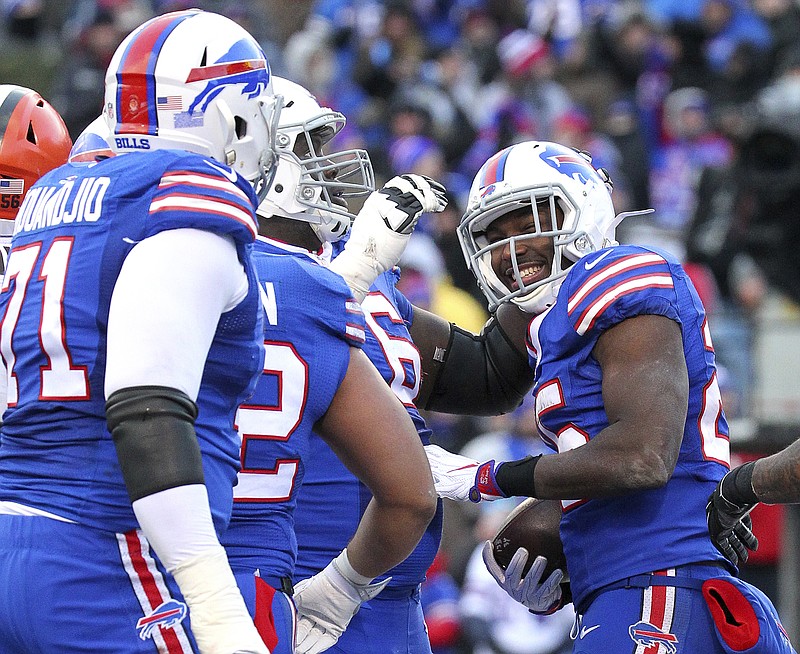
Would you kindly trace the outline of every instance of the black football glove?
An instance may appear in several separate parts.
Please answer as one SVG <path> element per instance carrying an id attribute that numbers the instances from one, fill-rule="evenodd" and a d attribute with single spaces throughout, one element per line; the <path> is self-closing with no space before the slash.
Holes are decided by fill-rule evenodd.
<path id="1" fill-rule="evenodd" d="M 758 540 L 752 531 L 752 522 L 749 513 L 758 502 L 752 487 L 752 469 L 756 462 L 751 462 L 729 471 L 718 484 L 708 501 L 706 508 L 707 522 L 710 537 L 716 548 L 735 565 L 746 562 L 749 555 L 749 550 L 755 551 L 758 546 Z"/>

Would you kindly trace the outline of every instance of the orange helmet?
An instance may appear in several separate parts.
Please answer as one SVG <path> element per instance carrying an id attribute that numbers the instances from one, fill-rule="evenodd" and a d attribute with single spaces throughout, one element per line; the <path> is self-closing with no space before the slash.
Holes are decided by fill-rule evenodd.
<path id="1" fill-rule="evenodd" d="M 35 91 L 21 86 L 0 84 L 0 219 L 13 221 L 26 192 L 43 174 L 65 163 L 69 154 L 72 142 L 65 124 L 56 110 Z"/>

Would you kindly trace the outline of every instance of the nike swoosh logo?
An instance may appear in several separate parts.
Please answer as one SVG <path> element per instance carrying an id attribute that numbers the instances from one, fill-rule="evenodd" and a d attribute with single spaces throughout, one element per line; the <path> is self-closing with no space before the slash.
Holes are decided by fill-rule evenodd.
<path id="1" fill-rule="evenodd" d="M 236 183 L 238 177 L 236 173 L 230 170 L 227 170 L 211 162 L 212 161 L 204 160 L 208 165 L 216 170 L 230 181 L 233 183 Z"/>
<path id="2" fill-rule="evenodd" d="M 593 261 L 585 263 L 585 269 L 590 270 L 596 266 L 601 260 L 611 253 L 611 250 L 608 250 L 599 257 Z"/>
<path id="3" fill-rule="evenodd" d="M 582 639 L 587 635 L 601 626 L 599 625 L 592 625 L 594 626 L 588 627 L 583 626 L 580 631 L 579 638 Z"/>
<path id="4" fill-rule="evenodd" d="M 122 238 L 123 242 L 130 244 L 134 244 L 134 245 L 140 242 L 141 241 L 134 240 L 128 237 L 124 237 Z"/>

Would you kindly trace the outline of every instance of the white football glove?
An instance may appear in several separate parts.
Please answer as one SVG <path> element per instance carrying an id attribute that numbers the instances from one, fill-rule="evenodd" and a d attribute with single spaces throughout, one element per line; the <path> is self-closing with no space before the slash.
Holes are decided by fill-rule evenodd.
<path id="1" fill-rule="evenodd" d="M 430 444 L 424 447 L 431 469 L 436 491 L 439 497 L 459 501 L 470 501 L 475 502 L 496 500 L 506 496 L 496 484 L 495 475 L 496 470 L 500 463 L 495 464 L 494 460 L 481 463 L 468 457 L 452 453 L 434 444 Z"/>
<path id="2" fill-rule="evenodd" d="M 370 600 L 380 593 L 389 582 L 391 577 L 377 583 L 362 583 L 354 578 L 361 577 L 350 565 L 345 549 L 342 553 L 320 572 L 312 577 L 301 581 L 296 585 L 293 598 L 297 609 L 296 654 L 317 654 L 331 647 L 336 643 L 363 602 Z"/>
<path id="3" fill-rule="evenodd" d="M 425 176 L 412 174 L 393 177 L 381 189 L 370 194 L 352 225 L 349 239 L 341 253 L 331 262 L 330 267 L 345 279 L 359 302 L 363 300 L 376 278 L 397 264 L 420 217 L 425 212 L 442 212 L 447 205 L 445 189 L 441 184 Z"/>
<path id="4" fill-rule="evenodd" d="M 539 582 L 547 564 L 547 559 L 542 556 L 537 556 L 527 574 L 523 577 L 523 569 L 528 559 L 528 551 L 524 548 L 519 548 L 512 557 L 505 571 L 501 567 L 494 558 L 492 544 L 489 540 L 485 542 L 482 554 L 484 562 L 489 572 L 508 595 L 534 613 L 543 614 L 549 614 L 560 608 L 562 590 L 560 584 L 564 575 L 563 570 L 557 569 L 541 584 Z"/>
<path id="5" fill-rule="evenodd" d="M 179 565 L 171 571 L 188 606 L 192 632 L 196 640 L 199 651 L 203 654 L 271 654 L 261 638 L 246 607 L 229 566 L 224 549 L 220 548 L 207 551 Z"/>

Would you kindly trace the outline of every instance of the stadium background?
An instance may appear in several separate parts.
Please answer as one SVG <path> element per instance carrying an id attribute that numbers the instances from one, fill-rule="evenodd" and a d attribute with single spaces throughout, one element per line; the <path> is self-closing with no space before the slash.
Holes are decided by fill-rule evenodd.
<path id="1" fill-rule="evenodd" d="M 444 182 L 451 193 L 451 207 L 443 215 L 424 219 L 403 260 L 403 290 L 411 300 L 469 328 L 478 329 L 485 319 L 485 303 L 464 263 L 454 232 L 474 173 L 487 156 L 519 139 L 551 139 L 590 151 L 615 181 L 614 202 L 618 211 L 654 207 L 656 213 L 624 223 L 620 238 L 665 247 L 682 258 L 705 302 L 720 367 L 720 377 L 736 460 L 769 454 L 800 436 L 800 215 L 800 3 L 795 0 L 299 0 L 184 1 L 180 0 L 3 0 L 0 36 L 0 82 L 21 84 L 39 90 L 63 115 L 74 139 L 101 110 L 104 69 L 123 35 L 154 14 L 196 6 L 240 20 L 262 43 L 275 72 L 306 85 L 322 103 L 344 112 L 350 122 L 339 138 L 369 149 L 380 183 L 398 172 L 420 172 Z M 775 600 L 795 644 L 800 640 L 800 511 L 797 507 L 759 507 L 752 518 L 763 545 L 742 572 Z M 535 444 L 526 406 L 511 416 L 490 420 L 429 415 L 437 442 L 452 449 L 480 450 L 482 442 Z M 443 547 L 455 584 L 462 585 L 470 553 L 493 517 L 474 508 L 449 505 Z M 452 651 L 470 651 L 463 636 Z"/>

